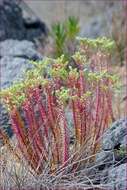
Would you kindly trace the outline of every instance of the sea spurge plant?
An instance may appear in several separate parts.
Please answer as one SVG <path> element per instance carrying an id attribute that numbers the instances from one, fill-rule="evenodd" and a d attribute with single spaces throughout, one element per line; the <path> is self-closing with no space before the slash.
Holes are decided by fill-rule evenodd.
<path id="1" fill-rule="evenodd" d="M 67 68 L 68 62 L 66 61 L 64 56 L 63 55 L 59 58 L 58 58 L 52 66 L 51 70 L 50 68 L 50 73 L 51 77 L 56 79 L 65 80 L 67 76 Z"/>
<path id="2" fill-rule="evenodd" d="M 115 42 L 112 40 L 105 37 L 99 37 L 95 39 L 87 38 L 83 38 L 77 37 L 77 40 L 79 40 L 82 46 L 83 46 L 90 49 L 94 50 L 98 50 L 104 52 L 112 52 L 114 50 L 115 46 Z"/>
<path id="3" fill-rule="evenodd" d="M 60 175 L 60 180 L 62 179 L 61 175 L 67 174 L 70 175 L 85 166 L 85 162 L 82 160 L 87 159 L 86 164 L 93 162 L 92 155 L 95 155 L 99 149 L 99 141 L 105 130 L 114 119 L 114 115 L 112 107 L 113 91 L 118 78 L 109 71 L 108 63 L 109 59 L 100 59 L 99 53 L 103 53 L 103 47 L 106 41 L 107 45 L 104 47 L 106 51 L 110 49 L 113 44 L 113 42 L 104 38 L 102 39 L 92 40 L 82 39 L 80 40 L 82 44 L 77 52 L 73 56 L 76 66 L 74 67 L 70 66 L 63 56 L 57 59 L 51 60 L 53 59 L 48 60 L 48 66 L 51 61 L 51 64 L 48 70 L 48 75 L 44 74 L 45 67 L 47 64 L 47 60 L 43 60 L 43 62 L 38 64 L 34 63 L 35 67 L 26 73 L 26 77 L 24 80 L 1 92 L 1 97 L 8 110 L 11 119 L 13 132 L 15 133 L 18 140 L 18 147 L 22 155 L 30 167 L 33 174 L 40 175 L 44 172 L 46 167 L 48 168 L 48 174 L 52 176 Z M 74 136 L 73 137 L 75 140 L 73 145 L 70 144 L 70 137 L 68 122 L 66 115 L 67 108 L 72 114 Z M 87 54 L 86 49 L 84 52 L 84 43 L 88 51 L 90 47 L 91 56 Z M 92 49 L 96 48 L 96 52 Z M 106 67 L 102 67 L 104 63 Z"/>

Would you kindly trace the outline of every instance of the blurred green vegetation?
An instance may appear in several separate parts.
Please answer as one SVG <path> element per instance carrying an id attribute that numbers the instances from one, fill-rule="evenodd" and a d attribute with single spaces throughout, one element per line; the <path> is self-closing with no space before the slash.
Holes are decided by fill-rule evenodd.
<path id="1" fill-rule="evenodd" d="M 53 24 L 51 30 L 51 35 L 53 39 L 53 44 L 55 49 L 54 50 L 54 56 L 55 58 L 61 56 L 63 54 L 65 55 L 68 60 L 73 53 L 74 53 L 75 47 L 75 39 L 79 32 L 80 31 L 79 22 L 77 18 L 73 16 L 70 16 L 69 18 L 62 23 L 63 22 L 58 22 Z"/>

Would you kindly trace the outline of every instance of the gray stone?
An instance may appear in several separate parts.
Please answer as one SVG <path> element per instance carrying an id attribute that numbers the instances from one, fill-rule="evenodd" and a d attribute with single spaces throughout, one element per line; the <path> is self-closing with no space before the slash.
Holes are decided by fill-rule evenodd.
<path id="1" fill-rule="evenodd" d="M 113 123 L 111 127 L 107 130 L 103 137 L 102 142 L 102 149 L 105 150 L 109 150 L 113 149 L 117 146 L 121 146 L 123 144 L 121 143 L 126 143 L 125 137 L 127 134 L 127 129 L 126 131 L 127 123 L 127 118 L 123 118 L 125 119 L 121 119 Z M 126 146 L 126 144 L 125 144 L 122 146 Z"/>
<path id="2" fill-rule="evenodd" d="M 90 2 L 91 4 L 90 6 L 86 5 L 87 9 L 89 9 L 85 11 L 87 12 L 90 8 L 91 9 L 90 12 L 92 14 L 88 15 L 88 16 L 87 20 L 83 23 L 82 24 L 80 36 L 83 37 L 96 38 L 102 36 L 112 36 L 113 27 L 114 27 L 113 21 L 114 17 L 119 25 L 119 29 L 122 25 L 123 28 L 122 24 L 123 16 L 120 14 L 124 11 L 121 9 L 123 9 L 122 5 L 120 1 L 113 1 L 109 0 L 111 1 L 101 1 L 98 6 L 98 0 L 97 2 L 95 1 Z"/>
<path id="3" fill-rule="evenodd" d="M 91 38 L 95 38 L 100 36 L 104 36 L 107 35 L 107 31 L 105 30 L 105 26 L 106 20 L 101 16 L 103 15 L 92 18 L 89 22 L 85 24 L 85 26 L 81 31 L 80 36 L 85 37 Z"/>
<path id="4" fill-rule="evenodd" d="M 127 135 L 126 135 L 121 139 L 120 143 L 120 147 L 126 148 L 127 146 Z"/>
<path id="5" fill-rule="evenodd" d="M 108 183 L 111 184 L 111 190 L 125 190 L 126 188 L 126 164 L 122 164 L 118 166 L 113 168 L 108 171 Z"/>
<path id="6" fill-rule="evenodd" d="M 110 151 L 101 151 L 101 152 L 97 154 L 96 158 L 96 162 L 100 164 L 101 166 L 101 164 L 105 164 L 108 163 L 106 164 L 110 163 L 110 164 L 114 162 L 114 152 Z"/>
<path id="7" fill-rule="evenodd" d="M 1 88 L 6 88 L 10 86 L 15 81 L 19 80 L 23 78 L 23 74 L 26 70 L 30 68 L 31 66 L 29 62 L 29 60 L 22 58 L 15 57 L 11 57 L 5 56 L 6 57 L 2 57 L 1 62 L 1 74 L 2 72 L 1 79 Z"/>
<path id="8" fill-rule="evenodd" d="M 126 141 L 127 133 L 126 129 L 127 125 L 127 118 L 122 118 L 124 119 L 120 119 L 114 122 L 111 126 L 105 133 L 102 139 L 101 149 L 99 153 L 96 155 L 96 159 L 95 162 L 97 166 L 99 171 L 101 172 L 100 183 L 104 184 L 104 186 L 111 190 L 125 190 L 126 188 L 125 189 L 126 163 L 125 165 L 126 157 Z M 117 163 L 121 164 L 119 166 L 117 165 L 116 167 L 116 163 L 119 164 Z"/>
<path id="9" fill-rule="evenodd" d="M 0 57 L 8 56 L 15 57 L 20 57 L 26 59 L 30 59 L 35 60 L 40 59 L 42 58 L 41 54 L 40 54 L 36 51 L 36 47 L 35 46 L 32 42 L 25 40 L 21 41 L 9 39 L 10 40 L 6 40 L 0 43 Z M 10 65 L 15 67 L 15 64 L 10 64 Z"/>
<path id="10" fill-rule="evenodd" d="M 27 19 L 24 19 L 23 17 L 22 8 L 20 7 L 21 1 L 19 0 L 1 0 L 0 3 L 0 41 L 2 41 L 8 39 L 16 39 L 21 40 L 25 39 L 33 41 L 34 39 L 40 37 L 43 33 L 43 37 L 47 35 L 47 28 L 45 24 L 38 19 L 37 21 L 37 19 L 28 23 Z"/>

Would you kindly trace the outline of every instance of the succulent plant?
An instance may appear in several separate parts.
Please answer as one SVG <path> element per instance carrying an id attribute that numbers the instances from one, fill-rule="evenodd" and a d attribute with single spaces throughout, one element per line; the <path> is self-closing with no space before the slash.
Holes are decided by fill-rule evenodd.
<path id="1" fill-rule="evenodd" d="M 102 57 L 105 53 L 104 49 L 110 51 L 107 53 L 111 53 L 110 48 L 114 46 L 112 41 L 103 37 L 102 39 L 93 40 L 87 39 L 80 39 L 81 46 L 80 46 L 78 51 L 72 56 L 77 66 L 73 69 L 63 55 L 56 59 L 45 59 L 40 63 L 33 62 L 34 68 L 26 73 L 26 77 L 23 81 L 16 83 L 8 89 L 2 90 L 0 94 L 3 101 L 7 107 L 9 112 L 12 124 L 12 129 L 18 140 L 18 147 L 20 151 L 19 158 L 21 154 L 30 167 L 33 175 L 41 176 L 46 167 L 51 180 L 52 182 L 52 176 L 62 175 L 61 180 L 64 179 L 64 175 L 74 175 L 80 171 L 81 165 L 84 167 L 93 161 L 93 156 L 99 149 L 99 139 L 103 134 L 105 130 L 114 119 L 114 115 L 112 107 L 113 89 L 114 86 L 117 81 L 117 77 L 108 71 L 108 63 L 109 59 L 105 59 L 105 64 L 103 65 Z M 70 138 L 65 111 L 68 106 L 73 115 L 74 140 L 75 139 L 73 146 L 70 145 Z M 84 52 L 84 46 L 89 45 L 88 48 L 92 49 L 96 48 L 96 53 L 94 50 L 92 56 L 87 58 L 87 53 Z M 44 73 L 46 68 L 50 63 L 50 67 L 48 70 L 48 78 Z M 5 141 L 6 138 L 2 131 L 0 133 Z M 87 63 L 89 67 L 86 73 L 85 67 Z M 97 55 L 100 51 L 102 56 Z M 88 162 L 80 161 L 86 159 Z M 105 43 L 109 44 L 104 46 Z"/>

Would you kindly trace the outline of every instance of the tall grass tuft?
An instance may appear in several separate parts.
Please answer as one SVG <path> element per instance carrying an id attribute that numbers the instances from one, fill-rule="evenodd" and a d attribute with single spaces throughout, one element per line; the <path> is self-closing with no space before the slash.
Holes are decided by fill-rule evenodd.
<path id="1" fill-rule="evenodd" d="M 63 53 L 66 57 L 66 59 L 70 59 L 71 56 L 74 52 L 76 47 L 75 46 L 76 42 L 75 39 L 78 34 L 80 30 L 79 24 L 79 20 L 75 17 L 73 16 L 69 16 L 63 23 L 61 22 L 57 22 L 53 24 L 51 30 L 51 34 L 53 42 L 54 49 L 53 53 L 55 58 L 62 55 Z"/>

